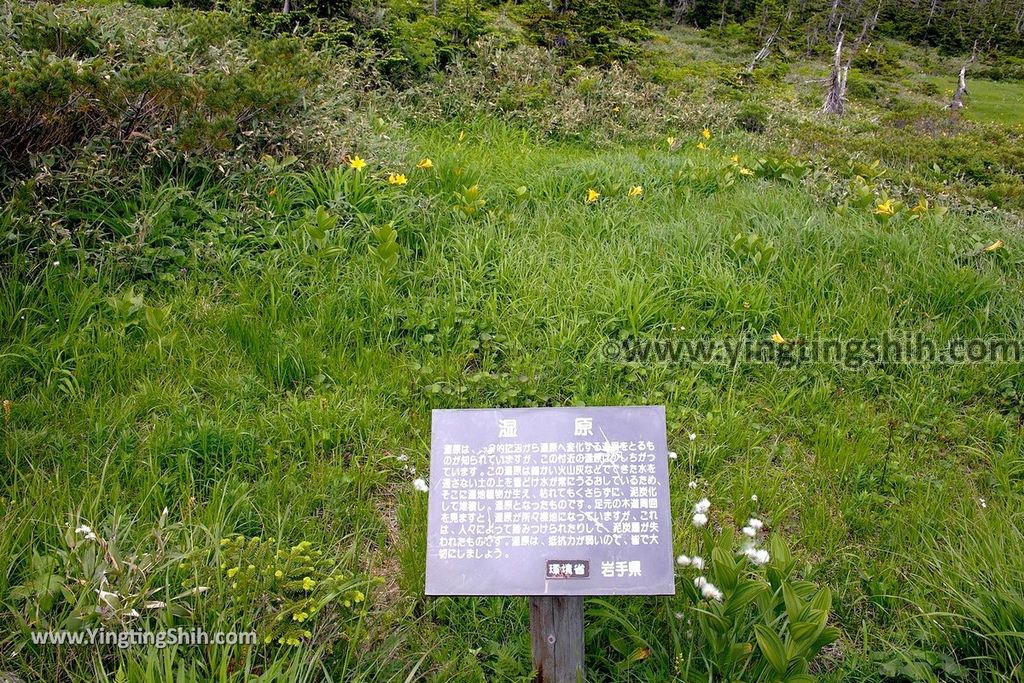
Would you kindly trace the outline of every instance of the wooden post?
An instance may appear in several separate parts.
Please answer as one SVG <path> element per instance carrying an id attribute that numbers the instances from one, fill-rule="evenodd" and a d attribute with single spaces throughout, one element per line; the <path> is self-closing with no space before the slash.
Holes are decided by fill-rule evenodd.
<path id="1" fill-rule="evenodd" d="M 532 596 L 530 600 L 530 617 L 533 663 L 537 683 L 580 683 L 584 682 L 583 597 L 575 596 Z"/>

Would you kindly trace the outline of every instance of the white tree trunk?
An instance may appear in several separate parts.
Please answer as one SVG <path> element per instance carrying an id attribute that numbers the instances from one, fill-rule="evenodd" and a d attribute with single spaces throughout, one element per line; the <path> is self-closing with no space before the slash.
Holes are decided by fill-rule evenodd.
<path id="1" fill-rule="evenodd" d="M 845 110 L 845 102 L 846 82 L 849 66 L 842 66 L 843 35 L 840 31 L 837 35 L 837 39 L 832 68 L 829 80 L 829 88 L 822 107 L 824 113 L 836 115 L 842 115 Z"/>

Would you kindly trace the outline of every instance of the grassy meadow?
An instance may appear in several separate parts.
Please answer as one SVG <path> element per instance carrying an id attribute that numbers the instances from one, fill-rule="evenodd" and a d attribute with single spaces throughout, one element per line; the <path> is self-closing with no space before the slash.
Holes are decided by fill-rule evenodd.
<path id="1" fill-rule="evenodd" d="M 828 622 L 837 634 L 804 671 L 732 668 L 736 680 L 1013 681 L 1024 675 L 1024 378 L 1019 364 L 837 366 L 713 365 L 625 361 L 606 356 L 606 343 L 627 338 L 857 338 L 921 334 L 931 339 L 1020 337 L 1024 322 L 1020 176 L 1024 149 L 1015 100 L 975 83 L 966 120 L 947 121 L 941 93 L 913 92 L 916 49 L 905 48 L 899 104 L 865 96 L 841 122 L 820 118 L 820 59 L 743 87 L 761 109 L 721 94 L 741 87 L 718 76 L 750 56 L 724 38 L 719 45 L 694 29 L 663 29 L 637 71 L 549 70 L 512 49 L 492 54 L 496 77 L 469 60 L 453 65 L 449 78 L 357 97 L 358 68 L 315 52 L 321 71 L 299 114 L 278 117 L 231 150 L 172 155 L 157 138 L 134 143 L 150 149 L 86 146 L 70 161 L 42 158 L 4 190 L 1 300 L 0 669 L 22 681 L 531 681 L 526 600 L 423 597 L 426 498 L 411 482 L 428 471 L 430 413 L 435 408 L 664 404 L 668 415 L 676 551 L 688 555 L 753 515 L 763 520 L 774 558 L 805 585 L 829 589 Z M 699 620 L 717 606 L 677 597 L 593 599 L 586 603 L 588 681 L 709 681 L 725 665 L 702 660 L 718 646 Z M 111 628 L 256 630 L 256 646 L 132 648 L 35 645 L 30 630 Z M 189 40 L 230 48 L 234 33 L 188 32 L 198 11 L 84 6 L 61 12 L 94 12 L 100 25 L 158 36 L 170 21 Z M 712 502 L 710 529 L 693 528 L 690 508 L 704 495 Z M 738 626 L 729 640 L 745 656 L 765 648 Z M 222 57 L 180 48 L 197 74 Z"/>

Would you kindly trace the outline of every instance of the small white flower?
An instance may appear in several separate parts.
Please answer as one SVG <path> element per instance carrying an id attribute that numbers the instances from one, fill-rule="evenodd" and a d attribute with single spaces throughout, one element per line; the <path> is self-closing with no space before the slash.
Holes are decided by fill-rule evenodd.
<path id="1" fill-rule="evenodd" d="M 699 514 L 707 513 L 711 506 L 709 499 L 705 497 L 696 503 L 694 507 L 694 513 Z"/>
<path id="2" fill-rule="evenodd" d="M 751 501 L 756 502 L 758 501 L 758 496 L 755 494 L 751 496 Z"/>
<path id="3" fill-rule="evenodd" d="M 86 535 L 85 533 L 84 539 L 87 540 L 96 540 L 97 538 L 96 534 L 95 533 L 90 531 Z"/>
<path id="4" fill-rule="evenodd" d="M 53 266 L 58 266 L 60 265 L 60 261 L 59 260 L 55 260 L 54 262 L 53 260 Z"/>
<path id="5" fill-rule="evenodd" d="M 722 601 L 724 595 L 719 589 L 709 582 L 705 582 L 701 587 L 701 592 L 704 598 L 718 601 Z"/>
<path id="6" fill-rule="evenodd" d="M 705 566 L 705 562 L 701 556 L 693 556 L 690 560 L 692 566 L 698 570 L 702 570 Z"/>
<path id="7" fill-rule="evenodd" d="M 698 528 L 704 527 L 708 523 L 708 518 L 706 514 L 698 513 L 693 515 L 692 520 L 693 525 Z"/>
<path id="8" fill-rule="evenodd" d="M 770 554 L 765 550 L 756 548 L 749 544 L 744 550 L 745 555 L 754 565 L 765 565 L 770 559 Z"/>
<path id="9" fill-rule="evenodd" d="M 982 508 L 987 508 L 987 504 L 985 498 L 982 497 L 978 499 L 979 503 Z"/>
<path id="10" fill-rule="evenodd" d="M 764 525 L 763 521 L 757 518 L 751 518 L 748 520 L 747 525 L 752 528 L 756 530 L 762 529 Z"/>
<path id="11" fill-rule="evenodd" d="M 691 481 L 690 481 L 688 486 L 691 490 L 695 490 L 698 486 L 698 485 L 697 481 L 693 480 Z"/>
<path id="12" fill-rule="evenodd" d="M 88 534 L 92 533 L 92 529 L 86 525 L 82 525 L 75 529 L 75 532 L 81 534 Z"/>
<path id="13" fill-rule="evenodd" d="M 679 555 L 676 559 L 677 563 L 681 566 L 690 566 L 691 560 L 688 556 L 684 555 Z"/>
<path id="14" fill-rule="evenodd" d="M 690 433 L 689 435 L 689 439 L 690 441 L 694 441 L 695 440 L 697 435 L 694 433 Z"/>
<path id="15" fill-rule="evenodd" d="M 751 538 L 755 538 L 757 534 L 757 530 L 751 526 L 744 526 L 742 529 L 742 533 L 747 536 Z"/>
<path id="16" fill-rule="evenodd" d="M 413 481 L 413 486 L 417 491 L 424 492 L 429 492 L 429 487 L 426 481 L 422 478 L 418 478 Z"/>
<path id="17" fill-rule="evenodd" d="M 699 589 L 704 588 L 702 587 L 708 583 L 705 577 L 699 576 L 694 579 L 694 586 Z"/>
<path id="18" fill-rule="evenodd" d="M 674 616 L 678 620 L 683 620 L 685 615 L 681 612 L 676 612 Z"/>
<path id="19" fill-rule="evenodd" d="M 668 454 L 669 459 L 675 460 L 679 457 L 675 451 L 670 451 Z"/>
<path id="20" fill-rule="evenodd" d="M 404 453 L 397 456 L 397 460 L 401 462 L 407 461 L 408 460 L 408 456 Z"/>

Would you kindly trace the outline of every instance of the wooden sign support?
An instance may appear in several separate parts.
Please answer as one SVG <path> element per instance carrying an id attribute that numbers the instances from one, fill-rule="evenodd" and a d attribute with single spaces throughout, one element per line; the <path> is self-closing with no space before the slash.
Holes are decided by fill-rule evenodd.
<path id="1" fill-rule="evenodd" d="M 531 596 L 530 601 L 530 620 L 533 663 L 538 683 L 580 683 L 584 682 L 583 596 Z"/>

